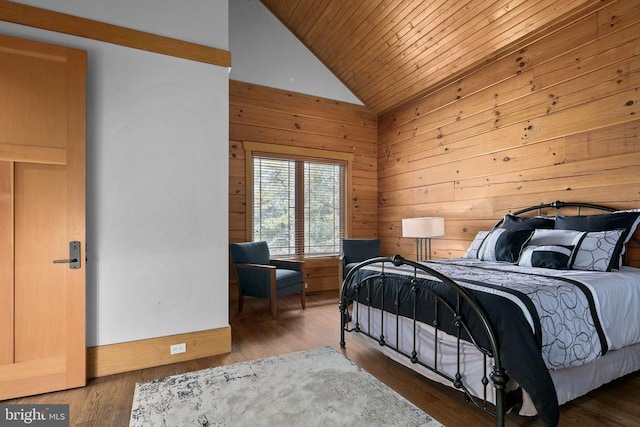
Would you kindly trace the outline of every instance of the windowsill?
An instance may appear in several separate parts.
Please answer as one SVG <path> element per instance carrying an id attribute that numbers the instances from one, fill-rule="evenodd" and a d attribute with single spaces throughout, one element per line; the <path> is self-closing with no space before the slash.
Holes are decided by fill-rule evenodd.
<path id="1" fill-rule="evenodd" d="M 271 256 L 272 259 L 281 260 L 293 259 L 296 260 L 309 260 L 332 259 L 336 259 L 340 258 L 341 254 L 338 253 L 334 254 L 310 255 L 298 256 L 276 255 Z"/>

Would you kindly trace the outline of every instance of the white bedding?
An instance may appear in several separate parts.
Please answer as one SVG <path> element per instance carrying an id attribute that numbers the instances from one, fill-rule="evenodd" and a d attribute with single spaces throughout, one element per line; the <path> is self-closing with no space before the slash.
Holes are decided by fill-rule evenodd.
<path id="1" fill-rule="evenodd" d="M 597 297 L 597 304 L 602 325 L 608 340 L 609 350 L 619 349 L 640 342 L 640 323 L 638 314 L 640 310 L 640 268 L 626 267 L 626 266 L 617 271 L 608 272 L 565 270 L 551 270 L 552 275 L 555 271 L 559 275 L 580 281 L 591 287 Z M 549 273 L 550 269 L 538 269 Z"/>
<path id="2" fill-rule="evenodd" d="M 624 266 L 619 270 L 610 272 L 571 270 L 559 270 L 531 267 L 524 267 L 503 263 L 491 263 L 484 261 L 466 259 L 464 264 L 477 265 L 484 265 L 509 271 L 530 272 L 552 276 L 569 278 L 580 282 L 588 286 L 596 297 L 595 301 L 610 350 L 618 349 L 636 343 L 640 342 L 640 323 L 637 316 L 640 311 L 640 268 Z M 460 259 L 438 261 L 439 263 L 460 262 Z"/>

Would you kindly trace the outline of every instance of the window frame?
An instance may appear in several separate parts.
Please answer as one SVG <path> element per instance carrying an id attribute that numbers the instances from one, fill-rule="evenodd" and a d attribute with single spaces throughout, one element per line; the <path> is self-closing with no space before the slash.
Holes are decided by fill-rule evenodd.
<path id="1" fill-rule="evenodd" d="M 254 208 L 253 204 L 254 164 L 254 155 L 265 155 L 278 156 L 307 160 L 330 161 L 341 162 L 345 164 L 345 210 L 344 214 L 345 218 L 344 231 L 346 236 L 351 235 L 352 211 L 352 186 L 353 154 L 329 150 L 324 150 L 247 141 L 243 141 L 243 147 L 245 151 L 245 185 L 246 189 L 245 200 L 246 205 L 245 236 L 245 241 L 252 241 L 253 217 Z M 298 255 L 287 256 L 289 257 L 306 258 L 306 257 L 313 258 L 333 256 L 328 254 L 324 255 Z"/>

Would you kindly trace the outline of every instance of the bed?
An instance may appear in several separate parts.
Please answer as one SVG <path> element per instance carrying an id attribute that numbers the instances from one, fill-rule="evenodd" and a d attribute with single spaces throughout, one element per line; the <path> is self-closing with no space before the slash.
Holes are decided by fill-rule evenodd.
<path id="1" fill-rule="evenodd" d="M 346 332 L 364 334 L 387 355 L 431 379 L 460 390 L 464 399 L 494 416 L 499 427 L 504 425 L 506 412 L 514 408 L 523 416 L 539 415 L 546 425 L 555 426 L 559 420 L 559 406 L 617 378 L 640 369 L 640 269 L 626 266 L 627 249 L 640 222 L 640 210 L 619 210 L 600 205 L 559 201 L 529 207 L 505 216 L 490 230 L 478 232 L 463 258 L 416 262 L 398 256 L 370 258 L 352 269 L 343 282 L 339 307 L 341 327 L 340 345 L 344 348 Z"/>

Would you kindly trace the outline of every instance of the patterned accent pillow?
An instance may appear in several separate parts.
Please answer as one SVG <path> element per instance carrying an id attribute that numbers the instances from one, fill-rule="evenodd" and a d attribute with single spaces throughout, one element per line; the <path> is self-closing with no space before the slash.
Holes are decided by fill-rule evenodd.
<path id="1" fill-rule="evenodd" d="M 584 233 L 574 252 L 574 258 L 571 265 L 571 269 L 578 270 L 601 271 L 610 271 L 618 266 L 618 262 L 619 254 L 625 238 L 625 229 L 619 229 L 615 230 Z"/>
<path id="2" fill-rule="evenodd" d="M 568 269 L 572 256 L 574 246 L 547 245 L 539 246 L 528 244 L 524 249 L 518 263 L 519 266 L 532 267 L 538 267 L 554 269 Z"/>
<path id="3" fill-rule="evenodd" d="M 486 237 L 489 235 L 490 231 L 479 231 L 476 235 L 474 239 L 466 251 L 463 257 L 467 259 L 479 259 L 479 250 Z"/>
<path id="4" fill-rule="evenodd" d="M 619 261 L 612 267 L 616 269 L 622 265 L 623 257 L 626 250 L 626 245 L 632 237 L 640 223 L 640 209 L 632 209 L 634 210 L 616 211 L 611 213 L 585 216 L 568 216 L 556 215 L 556 229 L 573 230 L 592 232 L 599 231 L 608 231 L 622 229 L 624 238 L 623 243 L 616 252 L 615 258 Z"/>
<path id="5" fill-rule="evenodd" d="M 530 239 L 535 230 L 518 230 L 496 229 L 490 232 L 483 242 L 478 252 L 479 258 L 484 261 L 517 263 L 519 259 L 523 249 Z"/>

